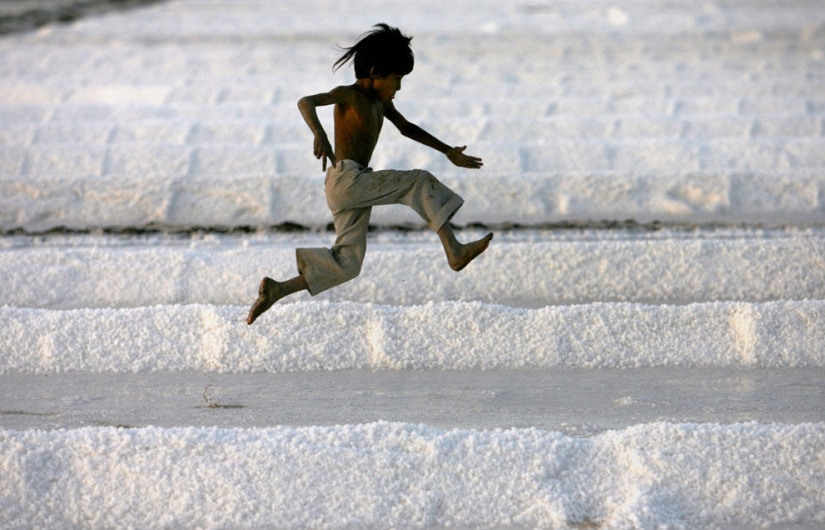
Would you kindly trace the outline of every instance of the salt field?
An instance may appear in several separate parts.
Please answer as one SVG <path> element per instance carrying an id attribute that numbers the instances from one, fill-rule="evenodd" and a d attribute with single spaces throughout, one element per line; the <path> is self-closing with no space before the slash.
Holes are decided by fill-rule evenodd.
<path id="1" fill-rule="evenodd" d="M 472 1 L 399 3 L 368 0 L 345 6 L 327 1 L 178 0 L 114 10 L 85 8 L 69 19 L 17 27 L 0 37 L 0 438 L 0 528 L 386 528 L 390 527 L 667 528 L 819 528 L 825 523 L 825 4 L 812 0 Z M 375 168 L 427 168 L 466 200 L 453 221 L 462 240 L 496 232 L 490 248 L 460 274 L 449 269 L 436 236 L 404 206 L 375 208 L 363 271 L 355 280 L 313 298 L 304 292 L 281 301 L 249 327 L 244 322 L 262 276 L 284 279 L 295 273 L 295 248 L 332 245 L 323 173 L 296 103 L 300 97 L 354 82 L 351 68 L 331 71 L 340 50 L 380 21 L 412 34 L 416 63 L 394 102 L 401 113 L 439 138 L 485 160 L 483 170 L 466 171 L 386 125 L 371 164 Z M 320 118 L 330 132 L 333 114 L 321 108 Z"/>

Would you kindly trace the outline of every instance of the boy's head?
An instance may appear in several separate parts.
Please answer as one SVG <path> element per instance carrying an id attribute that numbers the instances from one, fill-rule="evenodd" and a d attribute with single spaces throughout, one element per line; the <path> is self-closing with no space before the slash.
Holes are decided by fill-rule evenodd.
<path id="1" fill-rule="evenodd" d="M 403 35 L 398 29 L 382 23 L 376 25 L 376 29 L 363 35 L 355 45 L 346 49 L 346 53 L 334 63 L 333 68 L 337 70 L 351 60 L 354 64 L 355 74 L 358 79 L 368 78 L 373 75 L 384 77 L 392 74 L 407 75 L 412 71 L 414 64 L 414 58 L 410 43 L 413 38 Z"/>

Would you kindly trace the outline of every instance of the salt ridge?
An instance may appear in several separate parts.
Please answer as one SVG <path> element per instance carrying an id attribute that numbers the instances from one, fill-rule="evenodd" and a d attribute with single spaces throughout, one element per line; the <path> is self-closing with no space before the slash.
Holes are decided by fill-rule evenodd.
<path id="1" fill-rule="evenodd" d="M 365 304 L 316 302 L 276 305 L 252 327 L 245 324 L 246 307 L 197 305 L 112 309 L 51 310 L 0 307 L 0 324 L 5 331 L 0 340 L 0 372 L 134 372 L 155 370 L 225 372 L 372 369 L 468 369 L 626 368 L 656 366 L 718 366 L 773 367 L 825 366 L 825 300 L 756 303 L 726 302 L 668 306 L 602 303 L 528 310 L 478 303 L 446 302 L 407 307 Z"/>
<path id="2" fill-rule="evenodd" d="M 0 483 L 0 525 L 61 528 L 126 526 L 193 527 L 290 527 L 493 526 L 641 528 L 666 527 L 715 528 L 735 524 L 749 526 L 825 523 L 821 492 L 825 469 L 817 464 L 825 439 L 825 424 L 781 425 L 648 424 L 581 439 L 535 429 L 482 431 L 437 429 L 421 425 L 379 422 L 367 425 L 305 428 L 233 429 L 200 428 L 144 429 L 87 428 L 78 430 L 0 432 L 4 478 Z"/>
<path id="3" fill-rule="evenodd" d="M 746 168 L 727 172 L 667 175 L 656 173 L 631 175 L 601 167 L 594 171 L 560 172 L 552 168 L 556 162 L 533 160 L 525 162 L 530 168 L 513 167 L 504 174 L 498 171 L 461 176 L 442 176 L 442 180 L 467 201 L 454 220 L 458 225 L 516 223 L 535 226 L 553 222 L 612 219 L 624 220 L 703 223 L 821 224 L 825 214 L 820 200 L 825 181 L 818 167 L 780 171 L 759 171 Z M 174 176 L 150 174 L 134 168 L 133 173 L 101 176 L 5 177 L 0 182 L 0 230 L 45 231 L 56 228 L 78 229 L 147 227 L 176 228 L 201 228 L 266 227 L 289 223 L 318 228 L 332 222 L 323 195 L 323 176 L 307 166 L 306 172 L 278 176 L 244 175 L 242 166 L 240 174 L 217 176 Z M 377 208 L 372 222 L 378 226 L 409 225 L 422 227 L 422 221 L 403 208 Z M 581 154 L 594 150 L 584 145 L 578 155 L 565 147 L 558 148 L 557 157 L 579 159 Z M 484 154 L 489 158 L 499 155 L 501 163 L 523 155 L 491 149 Z M 661 160 L 663 166 L 695 165 L 674 153 L 675 159 Z M 635 152 L 626 163 L 637 167 L 643 154 L 637 149 L 627 149 Z M 550 173 L 536 173 L 532 166 L 551 164 Z M 157 153 L 138 152 L 138 156 L 156 159 Z M 661 153 L 662 149 L 651 145 L 647 151 Z M 820 144 L 810 150 L 825 152 Z M 433 169 L 435 162 L 421 165 Z"/>
<path id="4" fill-rule="evenodd" d="M 784 299 L 825 299 L 825 238 L 819 230 L 755 233 L 748 237 L 730 237 L 729 231 L 706 235 L 665 231 L 648 237 L 617 234 L 615 240 L 593 240 L 573 234 L 568 240 L 518 240 L 519 232 L 499 233 L 488 251 L 458 275 L 449 269 L 435 234 L 425 233 L 402 236 L 377 236 L 370 241 L 362 274 L 353 281 L 319 296 L 317 300 L 403 305 L 456 300 L 529 307 L 597 302 L 636 302 L 664 304 L 726 300 L 756 302 Z M 11 306 L 56 309 L 151 306 L 161 304 L 194 304 L 241 305 L 253 302 L 262 276 L 284 279 L 295 275 L 295 247 L 331 246 L 334 235 L 306 233 L 292 236 L 231 236 L 196 239 L 118 240 L 110 244 L 102 238 L 87 238 L 81 246 L 12 246 L 0 252 L 0 274 L 6 281 L 0 303 Z M 310 299 L 304 294 L 285 299 L 281 304 Z M 460 235 L 464 239 L 475 237 L 473 232 Z"/>

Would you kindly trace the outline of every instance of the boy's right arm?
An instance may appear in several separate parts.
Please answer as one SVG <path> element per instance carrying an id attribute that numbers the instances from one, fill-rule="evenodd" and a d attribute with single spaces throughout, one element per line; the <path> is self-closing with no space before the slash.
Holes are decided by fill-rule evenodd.
<path id="1" fill-rule="evenodd" d="M 298 103 L 298 107 L 305 121 L 314 135 L 314 140 L 313 153 L 317 159 L 323 159 L 322 168 L 325 172 L 327 159 L 334 165 L 336 161 L 334 151 L 330 143 L 326 133 L 319 119 L 316 111 L 316 107 L 335 104 L 340 102 L 341 98 L 341 91 L 337 88 L 327 93 L 323 93 L 302 97 Z"/>

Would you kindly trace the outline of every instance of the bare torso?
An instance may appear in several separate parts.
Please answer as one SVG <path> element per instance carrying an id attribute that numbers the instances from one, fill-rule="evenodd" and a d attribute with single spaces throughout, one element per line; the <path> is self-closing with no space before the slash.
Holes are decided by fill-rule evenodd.
<path id="1" fill-rule="evenodd" d="M 384 104 L 380 101 L 369 97 L 354 87 L 345 87 L 347 91 L 351 92 L 345 100 L 336 104 L 334 111 L 334 121 L 335 159 L 340 161 L 346 159 L 353 160 L 364 166 L 368 166 L 379 137 L 383 124 L 385 111 Z"/>
<path id="2" fill-rule="evenodd" d="M 322 169 L 326 170 L 327 159 L 333 163 L 339 160 L 350 159 L 364 166 L 369 165 L 385 119 L 393 123 L 402 135 L 445 154 L 457 166 L 477 169 L 483 165 L 481 159 L 463 154 L 465 147 L 451 147 L 418 126 L 407 121 L 395 107 L 392 100 L 400 89 L 403 75 L 391 74 L 385 76 L 372 76 L 368 78 L 359 78 L 354 85 L 336 87 L 328 93 L 321 93 L 301 98 L 297 104 L 304 119 L 314 134 L 313 153 L 317 159 L 323 160 Z M 335 132 L 333 149 L 316 112 L 318 106 L 334 105 Z"/>

